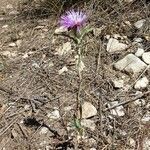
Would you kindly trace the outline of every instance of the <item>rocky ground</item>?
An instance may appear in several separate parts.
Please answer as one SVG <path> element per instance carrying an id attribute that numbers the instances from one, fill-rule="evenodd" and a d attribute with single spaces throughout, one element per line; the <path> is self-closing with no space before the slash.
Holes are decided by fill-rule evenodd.
<path id="1" fill-rule="evenodd" d="M 83 128 L 83 135 L 81 139 L 73 123 L 77 96 L 78 91 L 79 79 L 75 64 L 76 56 L 76 48 L 74 43 L 70 38 L 59 35 L 64 31 L 58 24 L 59 15 L 45 15 L 45 11 L 39 13 L 38 5 L 34 9 L 35 3 L 30 3 L 23 4 L 17 0 L 9 1 L 3 0 L 0 9 L 0 150 L 52 150 L 56 149 L 63 150 L 109 150 L 150 150 L 150 45 L 150 32 L 149 11 L 150 5 L 148 1 L 138 0 L 109 0 L 107 3 L 101 0 L 97 1 L 90 1 L 79 6 L 86 11 L 89 17 L 88 24 L 92 27 L 92 31 L 85 37 L 83 43 L 85 51 L 82 68 L 83 70 L 83 83 L 81 88 L 82 110 L 82 119 L 81 124 Z"/>

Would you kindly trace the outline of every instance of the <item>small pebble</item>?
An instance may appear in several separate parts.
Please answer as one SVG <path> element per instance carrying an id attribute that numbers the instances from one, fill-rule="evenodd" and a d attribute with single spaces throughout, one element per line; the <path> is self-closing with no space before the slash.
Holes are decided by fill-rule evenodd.
<path id="1" fill-rule="evenodd" d="M 15 47 L 17 45 L 15 43 L 11 43 L 10 42 L 9 47 Z"/>
<path id="2" fill-rule="evenodd" d="M 97 110 L 92 104 L 88 102 L 84 102 L 82 106 L 82 118 L 88 118 L 96 115 L 97 114 Z"/>
<path id="3" fill-rule="evenodd" d="M 117 39 L 113 38 L 110 38 L 107 44 L 106 50 L 108 50 L 106 51 L 111 53 L 112 52 L 116 52 L 126 50 L 126 48 L 129 46 L 123 43 L 120 43 Z"/>
<path id="4" fill-rule="evenodd" d="M 129 139 L 130 146 L 135 147 L 136 143 L 134 139 L 132 138 Z"/>
<path id="5" fill-rule="evenodd" d="M 150 112 L 147 112 L 142 118 L 141 120 L 143 124 L 144 123 L 150 122 Z"/>
<path id="6" fill-rule="evenodd" d="M 63 27 L 60 27 L 55 30 L 55 34 L 58 34 L 62 33 L 67 32 L 67 29 Z"/>
<path id="7" fill-rule="evenodd" d="M 30 105 L 25 105 L 24 108 L 26 111 L 30 110 Z"/>
<path id="8" fill-rule="evenodd" d="M 7 23 L 6 25 L 3 25 L 2 27 L 3 29 L 8 28 L 8 27 Z"/>
<path id="9" fill-rule="evenodd" d="M 22 41 L 23 40 L 17 40 L 16 43 L 17 46 L 20 47 L 21 47 Z"/>
<path id="10" fill-rule="evenodd" d="M 112 115 L 121 117 L 125 115 L 124 111 L 124 107 L 123 106 L 120 106 L 116 107 L 116 108 L 111 110 L 111 113 Z M 118 101 L 113 101 L 115 102 L 111 102 L 111 106 L 117 105 L 118 103 Z"/>
<path id="11" fill-rule="evenodd" d="M 5 7 L 8 9 L 13 9 L 13 6 L 10 4 L 9 4 Z"/>
<path id="12" fill-rule="evenodd" d="M 150 64 L 150 52 L 145 52 L 144 54 L 143 52 L 142 58 L 145 63 Z"/>
<path id="13" fill-rule="evenodd" d="M 125 71 L 132 74 L 136 74 L 142 72 L 147 66 L 145 63 L 136 56 L 133 54 L 129 54 L 122 59 L 115 63 L 114 66 L 117 70 L 124 71 Z"/>
<path id="14" fill-rule="evenodd" d="M 61 75 L 63 73 L 68 71 L 68 68 L 65 66 L 57 72 L 59 73 L 57 74 Z"/>
<path id="15" fill-rule="evenodd" d="M 59 119 L 60 118 L 60 114 L 58 110 L 54 110 L 54 111 L 47 114 L 47 117 L 51 119 Z"/>
<path id="16" fill-rule="evenodd" d="M 142 19 L 134 23 L 134 26 L 139 29 L 143 26 L 145 21 L 147 20 L 144 19 Z"/>
<path id="17" fill-rule="evenodd" d="M 141 57 L 143 54 L 144 53 L 144 49 L 140 48 L 138 48 L 136 53 L 134 54 L 138 57 Z"/>
<path id="18" fill-rule="evenodd" d="M 150 138 L 148 138 L 148 136 L 144 138 L 143 145 L 143 150 L 150 150 Z"/>
<path id="19" fill-rule="evenodd" d="M 48 128 L 46 127 L 42 127 L 40 131 L 40 134 L 46 134 L 48 132 Z"/>
<path id="20" fill-rule="evenodd" d="M 124 81 L 122 80 L 112 80 L 113 84 L 114 87 L 117 88 L 122 88 L 124 85 Z"/>
<path id="21" fill-rule="evenodd" d="M 139 79 L 135 84 L 134 88 L 137 89 L 143 89 L 147 87 L 149 83 L 149 79 L 148 81 L 147 77 L 142 77 L 144 78 Z"/>
<path id="22" fill-rule="evenodd" d="M 144 40 L 141 38 L 134 38 L 134 42 L 136 43 L 140 43 Z"/>
<path id="23" fill-rule="evenodd" d="M 146 104 L 144 99 L 136 99 L 138 100 L 134 101 L 134 104 L 137 106 L 142 106 Z"/>

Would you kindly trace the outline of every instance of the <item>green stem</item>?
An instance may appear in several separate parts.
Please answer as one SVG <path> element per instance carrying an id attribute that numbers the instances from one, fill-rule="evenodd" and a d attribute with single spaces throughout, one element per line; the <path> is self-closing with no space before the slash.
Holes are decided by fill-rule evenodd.
<path id="1" fill-rule="evenodd" d="M 80 98 L 81 89 L 82 83 L 82 74 L 80 70 L 81 61 L 82 59 L 82 54 L 81 49 L 79 46 L 78 53 L 78 68 L 79 82 L 78 90 L 77 99 L 77 107 L 78 109 L 76 110 L 79 110 L 79 117 L 81 121 L 82 118 L 82 102 Z"/>

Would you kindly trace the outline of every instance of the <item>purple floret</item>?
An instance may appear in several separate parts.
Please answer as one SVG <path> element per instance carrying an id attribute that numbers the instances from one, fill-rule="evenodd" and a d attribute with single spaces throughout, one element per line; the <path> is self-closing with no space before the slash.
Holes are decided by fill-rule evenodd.
<path id="1" fill-rule="evenodd" d="M 71 29 L 77 29 L 78 32 L 82 26 L 83 27 L 85 25 L 87 18 L 86 14 L 80 11 L 76 11 L 72 10 L 71 11 L 67 11 L 65 15 L 61 16 L 60 21 L 60 25 L 64 27 L 64 28 Z"/>

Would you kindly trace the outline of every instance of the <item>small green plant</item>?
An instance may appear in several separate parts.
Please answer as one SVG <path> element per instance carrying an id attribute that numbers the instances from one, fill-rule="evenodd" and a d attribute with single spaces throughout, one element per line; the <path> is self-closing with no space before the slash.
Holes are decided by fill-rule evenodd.
<path id="1" fill-rule="evenodd" d="M 61 16 L 60 20 L 60 24 L 63 28 L 67 28 L 68 30 L 67 36 L 74 40 L 74 43 L 75 41 L 77 51 L 76 64 L 77 69 L 79 78 L 79 82 L 77 98 L 76 104 L 77 103 L 76 115 L 74 115 L 74 125 L 78 132 L 81 137 L 82 137 L 83 133 L 83 127 L 81 126 L 82 112 L 82 102 L 80 96 L 81 89 L 82 83 L 82 72 L 83 68 L 82 66 L 84 65 L 83 61 L 84 51 L 82 43 L 83 39 L 86 34 L 92 30 L 86 25 L 87 17 L 85 13 L 81 11 L 80 11 L 70 10 L 72 11 L 67 11 L 66 14 Z"/>

